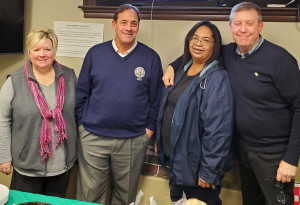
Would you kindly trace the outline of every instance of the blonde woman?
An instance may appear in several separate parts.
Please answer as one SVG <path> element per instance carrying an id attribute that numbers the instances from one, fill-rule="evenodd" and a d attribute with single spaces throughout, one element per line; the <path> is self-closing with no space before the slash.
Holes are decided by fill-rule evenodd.
<path id="1" fill-rule="evenodd" d="M 14 169 L 11 182 L 11 189 L 60 197 L 64 198 L 69 179 L 69 171 L 76 161 L 77 155 L 77 130 L 75 122 L 74 110 L 75 104 L 75 91 L 76 77 L 74 71 L 71 69 L 59 64 L 55 59 L 58 41 L 57 37 L 53 30 L 49 28 L 40 27 L 30 31 L 27 37 L 27 47 L 29 58 L 21 68 L 11 74 L 2 87 L 0 95 L 0 171 L 6 174 L 10 174 L 12 165 Z"/>

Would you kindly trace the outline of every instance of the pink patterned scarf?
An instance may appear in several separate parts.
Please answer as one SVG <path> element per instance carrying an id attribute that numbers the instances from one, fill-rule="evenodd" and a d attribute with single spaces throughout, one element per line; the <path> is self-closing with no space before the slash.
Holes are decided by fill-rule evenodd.
<path id="1" fill-rule="evenodd" d="M 54 128 L 56 132 L 56 149 L 60 143 L 61 145 L 66 138 L 67 140 L 67 136 L 66 125 L 64 119 L 61 112 L 63 108 L 65 95 L 65 85 L 64 76 L 62 75 L 59 77 L 58 82 L 57 92 L 56 99 L 56 108 L 50 111 L 48 107 L 47 103 L 38 87 L 38 84 L 36 80 L 30 79 L 28 77 L 28 66 L 29 60 L 25 63 L 24 69 L 25 75 L 33 97 L 43 119 L 40 135 L 40 154 L 43 162 L 49 158 L 53 156 L 52 143 L 52 138 L 50 121 L 51 117 L 54 121 Z M 61 71 L 62 69 L 59 63 L 56 60 L 55 62 L 58 66 Z"/>

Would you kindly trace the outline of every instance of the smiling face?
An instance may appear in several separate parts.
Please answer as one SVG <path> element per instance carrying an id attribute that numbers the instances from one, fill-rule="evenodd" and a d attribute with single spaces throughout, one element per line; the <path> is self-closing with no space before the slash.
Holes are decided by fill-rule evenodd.
<path id="1" fill-rule="evenodd" d="M 40 42 L 36 45 L 30 48 L 29 52 L 29 56 L 32 63 L 33 68 L 38 69 L 46 69 L 51 68 L 52 65 L 55 57 L 55 52 L 53 48 L 52 41 L 48 38 L 44 40 L 46 41 L 38 41 Z"/>
<path id="2" fill-rule="evenodd" d="M 211 56 L 212 56 L 214 47 L 214 43 L 213 34 L 211 30 L 206 26 L 200 26 L 195 32 L 190 41 L 189 46 L 189 50 L 193 59 L 193 61 L 200 63 L 206 63 Z M 199 39 L 198 40 L 198 41 L 195 40 Z"/>
<path id="3" fill-rule="evenodd" d="M 113 29 L 115 32 L 115 41 L 118 48 L 121 49 L 123 48 L 128 50 L 129 49 L 134 45 L 137 33 L 139 29 L 139 24 L 138 17 L 137 13 L 133 10 L 132 9 L 128 9 L 118 14 L 118 16 L 117 20 L 113 20 L 112 25 Z"/>
<path id="4" fill-rule="evenodd" d="M 232 37 L 233 39 L 237 44 L 242 54 L 244 54 L 252 49 L 259 41 L 260 37 L 259 35 L 261 31 L 263 26 L 263 22 L 258 20 L 258 16 L 257 11 L 256 11 L 252 9 L 250 10 L 244 10 L 237 12 L 234 13 L 232 17 L 232 21 L 230 24 L 230 28 L 232 33 Z"/>

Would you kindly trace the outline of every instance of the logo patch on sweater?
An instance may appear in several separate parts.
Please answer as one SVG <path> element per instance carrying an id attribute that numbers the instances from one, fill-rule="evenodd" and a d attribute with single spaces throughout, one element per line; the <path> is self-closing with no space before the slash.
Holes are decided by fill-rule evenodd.
<path id="1" fill-rule="evenodd" d="M 142 79 L 145 75 L 145 71 L 143 67 L 137 67 L 134 72 L 137 78 L 137 80 L 142 81 Z"/>

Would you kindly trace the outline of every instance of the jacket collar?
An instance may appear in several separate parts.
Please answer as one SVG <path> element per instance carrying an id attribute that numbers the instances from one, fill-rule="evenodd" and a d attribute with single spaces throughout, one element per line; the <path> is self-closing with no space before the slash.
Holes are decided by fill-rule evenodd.
<path id="1" fill-rule="evenodd" d="M 218 64 L 219 64 L 219 61 L 218 60 L 214 60 L 214 61 L 207 65 L 205 65 L 201 72 L 200 71 L 199 77 L 201 77 L 205 74 L 207 73 L 207 75 L 212 72 L 207 72 L 208 70 Z M 184 71 L 186 72 L 193 62 L 192 58 L 184 67 Z"/>

